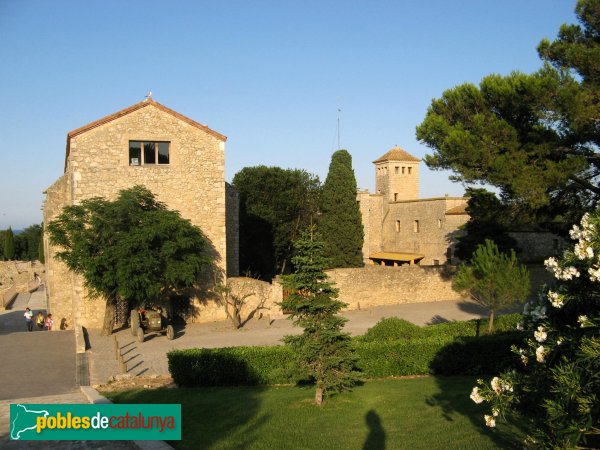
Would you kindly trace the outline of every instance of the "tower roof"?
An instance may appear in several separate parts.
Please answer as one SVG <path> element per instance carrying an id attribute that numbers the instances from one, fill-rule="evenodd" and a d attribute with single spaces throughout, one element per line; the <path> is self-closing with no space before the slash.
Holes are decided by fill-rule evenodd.
<path id="1" fill-rule="evenodd" d="M 420 160 L 399 147 L 395 146 L 382 156 L 374 161 L 372 163 L 378 163 L 388 161 L 394 161 L 415 162 L 419 162 Z"/>

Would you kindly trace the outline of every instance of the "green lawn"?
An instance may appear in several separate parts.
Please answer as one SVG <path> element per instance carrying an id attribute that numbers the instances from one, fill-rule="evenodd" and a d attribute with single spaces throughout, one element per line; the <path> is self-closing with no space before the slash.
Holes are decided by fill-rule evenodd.
<path id="1" fill-rule="evenodd" d="M 186 449 L 448 449 L 481 449 L 512 448 L 511 439 L 517 431 L 513 426 L 501 425 L 493 431 L 484 426 L 483 419 L 485 409 L 469 400 L 469 395 L 475 381 L 472 377 L 429 377 L 425 378 L 369 381 L 349 392 L 330 399 L 320 408 L 312 405 L 313 387 L 240 387 L 139 390 L 107 395 L 116 403 L 182 403 L 182 441 L 169 442 L 177 448 Z"/>

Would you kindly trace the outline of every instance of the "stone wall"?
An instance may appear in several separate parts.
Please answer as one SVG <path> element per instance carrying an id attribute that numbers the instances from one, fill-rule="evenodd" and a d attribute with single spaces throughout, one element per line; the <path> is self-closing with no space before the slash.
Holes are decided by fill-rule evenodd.
<path id="1" fill-rule="evenodd" d="M 339 289 L 339 298 L 349 305 L 347 309 L 361 309 L 376 306 L 451 300 L 458 300 L 463 298 L 452 289 L 451 282 L 452 269 L 448 266 L 424 267 L 403 265 L 399 267 L 369 266 L 353 269 L 334 269 L 327 272 L 331 282 L 335 283 L 335 287 Z"/>
<path id="2" fill-rule="evenodd" d="M 384 197 L 380 195 L 371 195 L 366 192 L 359 192 L 356 199 L 359 201 L 365 236 L 363 247 L 363 254 L 366 263 L 370 263 L 369 256 L 376 252 L 399 252 L 424 254 L 425 258 L 421 261 L 422 265 L 444 264 L 447 260 L 447 250 L 454 247 L 459 229 L 468 219 L 468 215 L 446 215 L 447 211 L 466 202 L 463 197 L 443 197 L 439 198 L 392 202 L 386 202 Z"/>
<path id="3" fill-rule="evenodd" d="M 69 271 L 65 264 L 56 259 L 55 255 L 58 249 L 50 244 L 48 234 L 44 232 L 44 248 L 46 272 L 46 294 L 48 302 L 48 312 L 52 313 L 56 323 L 64 322 L 70 327 L 73 323 L 73 301 L 74 287 L 73 282 L 75 275 Z M 45 191 L 46 197 L 43 207 L 44 222 L 45 226 L 62 212 L 63 207 L 72 203 L 71 186 L 71 178 L 69 173 L 66 173 Z"/>
<path id="4" fill-rule="evenodd" d="M 521 251 L 518 256 L 521 261 L 526 263 L 541 262 L 551 256 L 561 255 L 563 251 L 569 247 L 569 242 L 565 239 L 555 234 L 549 232 L 533 231 L 529 232 L 523 231 L 515 232 L 508 232 L 509 236 L 516 240 L 518 246 Z"/>
<path id="5" fill-rule="evenodd" d="M 137 185 L 143 185 L 153 192 L 159 200 L 201 229 L 210 242 L 210 252 L 223 272 L 227 270 L 226 200 L 225 183 L 224 137 L 205 129 L 153 102 L 149 102 L 141 107 L 137 106 L 98 122 L 91 126 L 70 133 L 65 174 L 48 190 L 44 210 L 45 223 L 54 218 L 65 205 L 74 204 L 93 197 L 102 197 L 112 200 L 120 190 Z M 49 292 L 49 305 L 57 310 L 58 317 L 65 317 L 69 323 L 80 319 L 83 326 L 96 329 L 101 326 L 104 313 L 104 300 L 88 300 L 80 278 L 64 270 L 64 265 L 54 260 L 54 249 L 47 247 L 48 274 L 52 279 Z M 142 141 L 169 142 L 169 164 L 129 165 L 129 141 Z"/>

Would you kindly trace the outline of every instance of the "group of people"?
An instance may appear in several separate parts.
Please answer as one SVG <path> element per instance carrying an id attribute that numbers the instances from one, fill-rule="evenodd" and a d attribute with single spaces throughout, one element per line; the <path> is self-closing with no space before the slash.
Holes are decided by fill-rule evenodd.
<path id="1" fill-rule="evenodd" d="M 46 316 L 44 316 L 43 312 L 39 311 L 35 318 L 35 323 L 40 331 L 45 329 L 48 331 L 52 331 L 53 323 L 52 314 L 50 313 Z M 26 323 L 28 331 L 33 331 L 34 326 L 34 322 L 33 313 L 28 306 L 25 311 L 24 316 Z"/>

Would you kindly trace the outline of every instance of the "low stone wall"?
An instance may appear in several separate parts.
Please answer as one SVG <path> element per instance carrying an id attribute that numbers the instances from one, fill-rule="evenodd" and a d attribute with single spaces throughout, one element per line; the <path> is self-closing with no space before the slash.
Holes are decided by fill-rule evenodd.
<path id="1" fill-rule="evenodd" d="M 335 287 L 339 290 L 339 299 L 348 304 L 348 309 L 361 309 L 376 306 L 438 301 L 459 300 L 463 298 L 452 289 L 452 277 L 455 269 L 449 266 L 414 266 L 404 265 L 399 267 L 375 266 L 366 266 L 362 268 L 334 269 L 327 272 L 331 282 L 335 283 Z"/>

